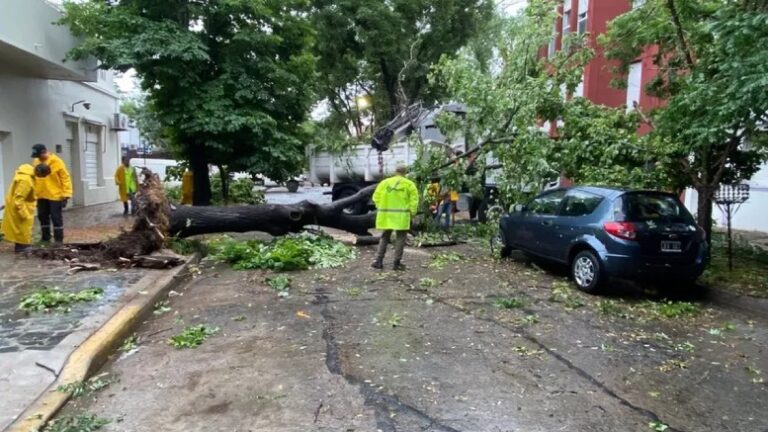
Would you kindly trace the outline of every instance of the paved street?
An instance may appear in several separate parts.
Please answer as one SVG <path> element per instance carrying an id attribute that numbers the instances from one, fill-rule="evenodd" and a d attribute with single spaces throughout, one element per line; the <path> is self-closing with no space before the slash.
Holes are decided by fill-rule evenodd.
<path id="1" fill-rule="evenodd" d="M 271 204 L 290 204 L 298 202 L 302 200 L 307 200 L 321 204 L 331 202 L 331 195 L 324 195 L 324 192 L 330 192 L 331 188 L 329 187 L 301 186 L 296 193 L 291 193 L 282 187 L 268 189 L 265 194 L 266 201 Z"/>
<path id="2" fill-rule="evenodd" d="M 410 268 L 406 273 L 376 272 L 368 268 L 374 248 L 362 248 L 359 258 L 343 269 L 291 273 L 290 297 L 282 300 L 264 283 L 265 271 L 238 271 L 207 261 L 200 275 L 170 299 L 172 311 L 149 320 L 139 331 L 139 351 L 117 357 L 103 370 L 118 381 L 91 397 L 74 400 L 64 414 L 89 412 L 110 420 L 109 431 L 542 431 L 648 431 L 650 423 L 670 425 L 668 431 L 768 431 L 768 386 L 763 382 L 768 369 L 768 322 L 765 316 L 750 315 L 710 303 L 705 292 L 683 297 L 688 303 L 663 304 L 658 296 L 630 286 L 616 285 L 617 295 L 593 298 L 570 289 L 560 272 L 545 271 L 521 259 L 492 262 L 479 247 L 465 245 L 448 249 L 407 249 L 406 258 Z M 196 349 L 177 350 L 165 342 L 188 325 L 216 325 L 221 331 Z M 434 253 L 458 252 L 463 259 L 442 269 L 429 266 Z"/>

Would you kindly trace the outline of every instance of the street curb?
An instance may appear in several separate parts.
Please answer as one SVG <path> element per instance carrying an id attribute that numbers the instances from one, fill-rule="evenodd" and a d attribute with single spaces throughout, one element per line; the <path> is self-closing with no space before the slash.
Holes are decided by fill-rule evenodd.
<path id="1" fill-rule="evenodd" d="M 111 318 L 90 336 L 70 354 L 55 381 L 5 429 L 5 432 L 28 432 L 41 430 L 66 403 L 70 397 L 70 394 L 58 391 L 58 386 L 86 380 L 101 368 L 108 358 L 122 343 L 145 317 L 152 313 L 155 304 L 166 296 L 168 292 L 179 285 L 189 275 L 186 271 L 190 266 L 199 262 L 202 257 L 196 253 L 180 266 L 167 272 L 159 277 L 152 271 L 141 278 L 137 284 L 137 294 L 126 304 L 114 313 Z"/>

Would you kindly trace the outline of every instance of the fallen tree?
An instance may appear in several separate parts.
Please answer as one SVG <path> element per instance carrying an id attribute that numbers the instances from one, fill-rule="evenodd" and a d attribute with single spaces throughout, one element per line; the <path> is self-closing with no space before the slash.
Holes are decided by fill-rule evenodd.
<path id="1" fill-rule="evenodd" d="M 339 229 L 358 235 L 368 235 L 368 231 L 375 225 L 375 213 L 360 215 L 345 214 L 344 209 L 362 201 L 368 201 L 375 188 L 375 184 L 360 190 L 357 194 L 329 204 L 318 204 L 307 200 L 294 204 L 282 205 L 268 204 L 245 206 L 217 207 L 177 207 L 170 212 L 170 235 L 180 237 L 187 237 L 195 235 L 224 232 L 238 232 L 261 231 L 275 236 L 298 232 L 308 225 L 314 225 Z"/>
<path id="2" fill-rule="evenodd" d="M 128 266 L 166 267 L 178 264 L 180 259 L 162 255 L 149 256 L 163 249 L 169 238 L 176 237 L 180 238 L 209 233 L 262 231 L 276 236 L 303 231 L 304 227 L 313 225 L 339 229 L 358 235 L 368 235 L 368 230 L 374 227 L 375 213 L 363 215 L 349 215 L 343 210 L 361 201 L 368 201 L 376 186 L 370 186 L 347 198 L 328 204 L 319 204 L 308 201 L 285 205 L 267 204 L 248 206 L 206 207 L 172 206 L 166 197 L 163 183 L 157 175 L 146 169 L 141 172 L 143 178 L 136 197 L 137 205 L 136 219 L 132 228 L 113 239 L 93 244 L 68 244 L 31 250 L 30 254 L 45 259 L 67 260 L 82 270 L 95 269 L 81 264 L 97 262 L 111 262 Z"/>

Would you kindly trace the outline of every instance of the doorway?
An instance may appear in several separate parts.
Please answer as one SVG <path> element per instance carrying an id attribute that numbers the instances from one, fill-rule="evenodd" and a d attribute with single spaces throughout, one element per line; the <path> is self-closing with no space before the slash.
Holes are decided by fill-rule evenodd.
<path id="1" fill-rule="evenodd" d="M 10 148 L 10 132 L 0 131 L 0 198 L 0 208 L 5 202 L 6 189 L 5 188 L 6 184 L 10 184 L 11 178 L 6 181 L 6 173 L 7 171 L 9 176 L 14 174 L 10 171 L 5 169 L 5 163 L 9 158 L 5 157 L 7 152 Z M 0 210 L 0 220 L 3 215 L 3 210 Z"/>

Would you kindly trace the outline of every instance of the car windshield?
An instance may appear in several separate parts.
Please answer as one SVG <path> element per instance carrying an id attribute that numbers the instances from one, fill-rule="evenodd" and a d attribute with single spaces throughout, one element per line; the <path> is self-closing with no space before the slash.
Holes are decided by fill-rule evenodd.
<path id="1" fill-rule="evenodd" d="M 614 211 L 615 220 L 631 222 L 679 223 L 694 223 L 693 218 L 684 206 L 673 196 L 660 193 L 629 193 L 622 196 L 621 200 L 617 201 Z"/>

